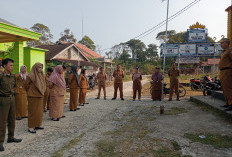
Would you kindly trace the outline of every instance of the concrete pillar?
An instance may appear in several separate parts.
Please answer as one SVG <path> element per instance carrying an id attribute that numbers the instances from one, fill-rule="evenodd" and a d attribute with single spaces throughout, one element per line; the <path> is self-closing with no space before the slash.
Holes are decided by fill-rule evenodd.
<path id="1" fill-rule="evenodd" d="M 18 41 L 14 43 L 14 47 L 10 56 L 10 59 L 11 57 L 14 61 L 14 68 L 13 73 L 17 74 L 18 72 L 19 74 L 20 68 L 24 63 L 24 52 L 23 45 L 23 41 Z"/>

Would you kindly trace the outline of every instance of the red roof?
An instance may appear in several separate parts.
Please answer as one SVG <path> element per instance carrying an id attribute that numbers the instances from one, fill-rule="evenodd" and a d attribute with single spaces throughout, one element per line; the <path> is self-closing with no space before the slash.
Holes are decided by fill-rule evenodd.
<path id="1" fill-rule="evenodd" d="M 94 51 L 90 49 L 84 45 L 78 43 L 74 43 L 76 47 L 78 47 L 86 57 L 91 58 L 102 58 L 104 57 Z"/>

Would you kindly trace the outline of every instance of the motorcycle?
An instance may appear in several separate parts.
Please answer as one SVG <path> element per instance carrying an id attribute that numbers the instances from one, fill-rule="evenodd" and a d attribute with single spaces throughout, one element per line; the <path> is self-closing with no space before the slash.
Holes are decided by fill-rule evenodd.
<path id="1" fill-rule="evenodd" d="M 94 73 L 93 75 L 89 75 L 88 77 L 88 81 L 89 87 L 90 89 L 94 89 L 96 85 L 96 76 Z"/>
<path id="2" fill-rule="evenodd" d="M 184 85 L 179 84 L 179 97 L 184 97 L 186 94 L 186 89 L 182 86 Z M 165 87 L 168 85 L 165 83 L 164 82 L 163 89 L 163 94 L 166 94 L 164 95 L 169 94 L 170 94 L 170 88 Z M 152 96 L 152 87 L 153 81 L 150 81 L 150 85 L 151 83 L 150 88 L 150 93 Z"/>
<path id="3" fill-rule="evenodd" d="M 211 91 L 214 90 L 221 90 L 222 88 L 220 80 L 217 79 L 217 77 L 215 77 L 215 81 L 208 81 L 203 87 L 203 94 L 204 96 L 211 95 Z"/>
<path id="4" fill-rule="evenodd" d="M 209 82 L 213 82 L 212 78 L 209 76 L 208 75 L 204 76 L 201 80 L 199 79 L 190 79 L 190 84 L 191 90 L 196 90 L 201 89 L 203 91 L 204 90 L 204 86 Z"/>

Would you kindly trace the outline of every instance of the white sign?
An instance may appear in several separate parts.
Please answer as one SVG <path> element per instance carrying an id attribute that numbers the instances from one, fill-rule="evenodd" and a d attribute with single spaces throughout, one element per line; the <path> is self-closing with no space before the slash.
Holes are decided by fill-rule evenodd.
<path id="1" fill-rule="evenodd" d="M 180 54 L 180 56 L 195 56 L 196 54 L 196 44 L 180 44 L 179 50 Z"/>
<path id="2" fill-rule="evenodd" d="M 198 44 L 197 47 L 198 56 L 209 56 L 214 55 L 214 52 L 215 48 L 214 44 L 213 44 L 201 43 L 203 44 Z"/>
<path id="3" fill-rule="evenodd" d="M 161 49 L 161 53 L 165 55 L 166 56 L 178 56 L 178 51 L 179 47 L 178 44 L 168 44 L 165 46 L 164 44 L 163 47 Z"/>
<path id="4" fill-rule="evenodd" d="M 222 54 L 223 50 L 220 43 L 216 43 L 216 51 L 215 55 L 218 56 L 220 56 Z"/>
<path id="5" fill-rule="evenodd" d="M 188 42 L 206 42 L 207 35 L 206 34 L 206 30 L 204 29 L 199 29 L 201 30 L 197 29 L 189 29 L 188 32 Z"/>

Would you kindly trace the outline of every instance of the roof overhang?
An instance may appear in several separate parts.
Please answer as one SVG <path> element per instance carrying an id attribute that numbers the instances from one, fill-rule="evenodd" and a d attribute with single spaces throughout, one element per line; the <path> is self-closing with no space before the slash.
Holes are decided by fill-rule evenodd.
<path id="1" fill-rule="evenodd" d="M 40 40 L 39 39 L 41 35 L 42 34 L 38 33 L 34 32 L 27 29 L 25 29 L 12 25 L 1 22 L 0 23 L 0 43 L 12 42 L 21 41 Z"/>

